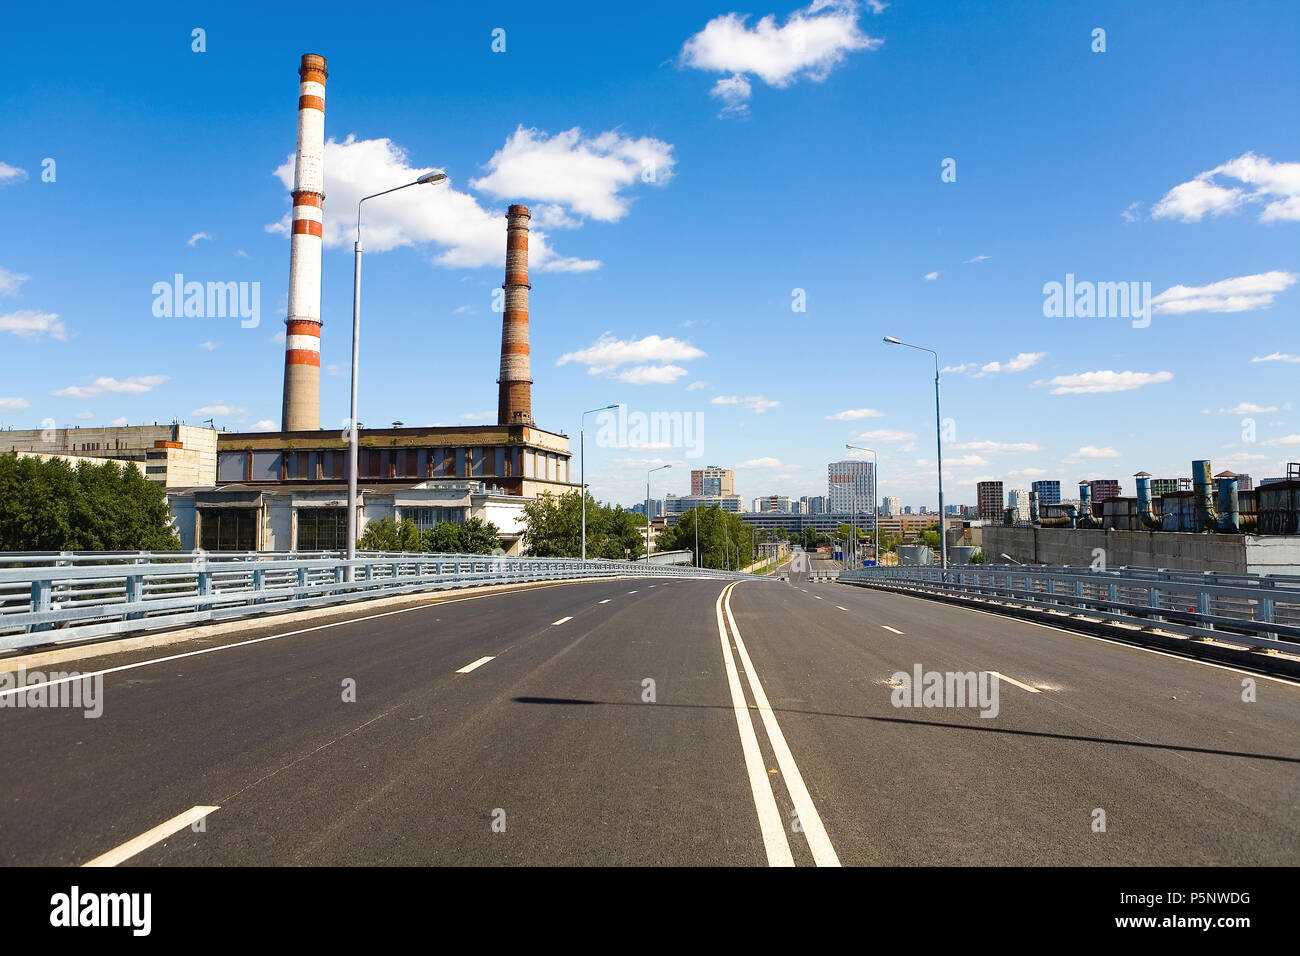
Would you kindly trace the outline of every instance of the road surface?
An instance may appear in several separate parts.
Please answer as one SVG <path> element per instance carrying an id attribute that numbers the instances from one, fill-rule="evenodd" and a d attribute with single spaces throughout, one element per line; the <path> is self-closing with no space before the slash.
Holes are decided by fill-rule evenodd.
<path id="1" fill-rule="evenodd" d="M 0 709 L 0 764 L 7 769 L 0 814 L 0 860 L 7 864 L 235 865 L 240 864 L 539 864 L 543 865 L 1300 864 L 1300 687 L 1255 676 L 1256 700 L 1244 702 L 1241 672 L 918 599 L 835 584 L 630 580 L 576 584 L 485 596 L 323 625 L 266 625 L 229 637 L 86 660 L 79 669 L 104 671 L 103 716 L 89 720 L 73 709 Z M 896 708 L 891 676 L 922 670 L 999 672 L 999 714 L 984 718 L 972 707 Z"/>

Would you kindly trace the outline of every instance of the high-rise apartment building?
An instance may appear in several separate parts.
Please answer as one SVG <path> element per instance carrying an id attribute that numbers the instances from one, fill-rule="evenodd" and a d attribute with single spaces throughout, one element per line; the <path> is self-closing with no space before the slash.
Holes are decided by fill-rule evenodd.
<path id="1" fill-rule="evenodd" d="M 1093 502 L 1099 502 L 1119 497 L 1121 493 L 1120 481 L 1115 479 L 1096 479 L 1089 482 L 1091 489 L 1091 494 Z"/>
<path id="2" fill-rule="evenodd" d="M 882 514 L 889 516 L 895 516 L 901 513 L 900 499 L 896 496 L 885 496 L 883 500 Z"/>
<path id="3" fill-rule="evenodd" d="M 1028 522 L 1031 517 L 1029 495 L 1029 489 L 1011 489 L 1008 494 L 1008 507 L 1014 509 L 1015 515 L 1014 520 L 1018 522 Z"/>
<path id="4" fill-rule="evenodd" d="M 691 473 L 691 492 L 692 496 L 713 495 L 731 496 L 735 494 L 734 470 L 710 465 L 702 469 L 694 469 Z"/>
<path id="5" fill-rule="evenodd" d="M 876 510 L 876 486 L 873 462 L 852 460 L 828 463 L 828 503 L 830 512 L 849 514 L 855 511 L 860 514 L 874 514 Z"/>
<path id="6" fill-rule="evenodd" d="M 1032 482 L 1031 489 L 1037 497 L 1040 507 L 1050 504 L 1061 504 L 1061 485 L 1059 480 L 1041 480 Z"/>
<path id="7" fill-rule="evenodd" d="M 979 518 L 982 520 L 999 521 L 1003 520 L 1004 502 L 1003 481 L 982 481 L 977 483 L 977 497 Z"/>

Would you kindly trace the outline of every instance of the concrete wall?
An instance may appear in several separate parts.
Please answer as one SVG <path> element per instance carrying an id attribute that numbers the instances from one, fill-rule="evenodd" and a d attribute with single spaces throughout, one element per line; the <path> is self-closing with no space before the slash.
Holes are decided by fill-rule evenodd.
<path id="1" fill-rule="evenodd" d="M 1095 549 L 1102 549 L 1108 568 L 1127 566 L 1232 573 L 1300 574 L 1300 536 L 1258 536 L 1136 531 L 1006 527 L 989 525 L 982 530 L 986 563 L 1001 563 L 1003 552 L 1019 563 L 1087 566 L 1093 564 Z"/>

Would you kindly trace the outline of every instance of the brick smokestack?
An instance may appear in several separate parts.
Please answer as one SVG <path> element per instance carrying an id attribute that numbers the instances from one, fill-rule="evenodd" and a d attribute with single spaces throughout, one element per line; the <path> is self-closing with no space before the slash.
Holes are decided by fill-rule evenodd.
<path id="1" fill-rule="evenodd" d="M 297 144 L 292 215 L 290 276 L 288 294 L 282 424 L 283 431 L 318 430 L 320 425 L 321 257 L 322 253 L 323 199 L 324 101 L 327 74 L 325 57 L 306 53 L 301 57 L 298 108 Z"/>
<path id="2" fill-rule="evenodd" d="M 528 240 L 530 213 L 527 206 L 511 205 L 507 214 L 506 264 L 504 288 L 505 294 L 500 367 L 498 424 L 533 424 L 531 409 L 531 381 L 529 343 L 529 305 Z"/>

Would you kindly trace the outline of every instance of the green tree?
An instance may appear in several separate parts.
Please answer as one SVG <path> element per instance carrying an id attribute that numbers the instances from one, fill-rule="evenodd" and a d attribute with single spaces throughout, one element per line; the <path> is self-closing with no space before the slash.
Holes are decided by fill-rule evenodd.
<path id="1" fill-rule="evenodd" d="M 422 550 L 419 529 L 413 521 L 406 519 L 397 524 L 391 516 L 369 522 L 357 545 L 360 550 L 387 552 L 417 552 Z"/>
<path id="2" fill-rule="evenodd" d="M 421 550 L 429 552 L 442 553 L 461 553 L 461 526 L 452 522 L 439 522 L 421 533 Z"/>
<path id="3" fill-rule="evenodd" d="M 579 557 L 581 553 L 582 529 L 582 499 L 576 491 L 557 497 L 546 494 L 524 505 L 525 529 L 524 544 L 527 554 L 542 557 Z M 640 528 L 645 525 L 645 518 L 617 507 L 600 504 L 588 494 L 586 498 L 587 557 L 620 560 L 637 558 L 646 551 Z"/>
<path id="4" fill-rule="evenodd" d="M 720 569 L 729 567 L 734 570 L 749 564 L 751 548 L 756 555 L 755 531 L 736 514 L 722 511 L 719 505 L 706 508 L 699 507 L 683 513 L 675 525 L 661 532 L 658 539 L 658 550 L 686 550 L 695 553 L 696 531 L 698 525 L 700 567 Z"/>
<path id="5" fill-rule="evenodd" d="M 459 528 L 459 548 L 462 553 L 473 554 L 490 554 L 499 548 L 499 530 L 493 523 L 486 523 L 478 518 L 470 518 L 465 524 Z"/>
<path id="6" fill-rule="evenodd" d="M 0 550 L 22 551 L 29 550 L 178 550 L 180 546 L 162 485 L 146 479 L 133 463 L 124 468 L 111 461 L 98 464 L 83 460 L 74 466 L 61 459 L 20 458 L 12 454 L 0 456 Z"/>

